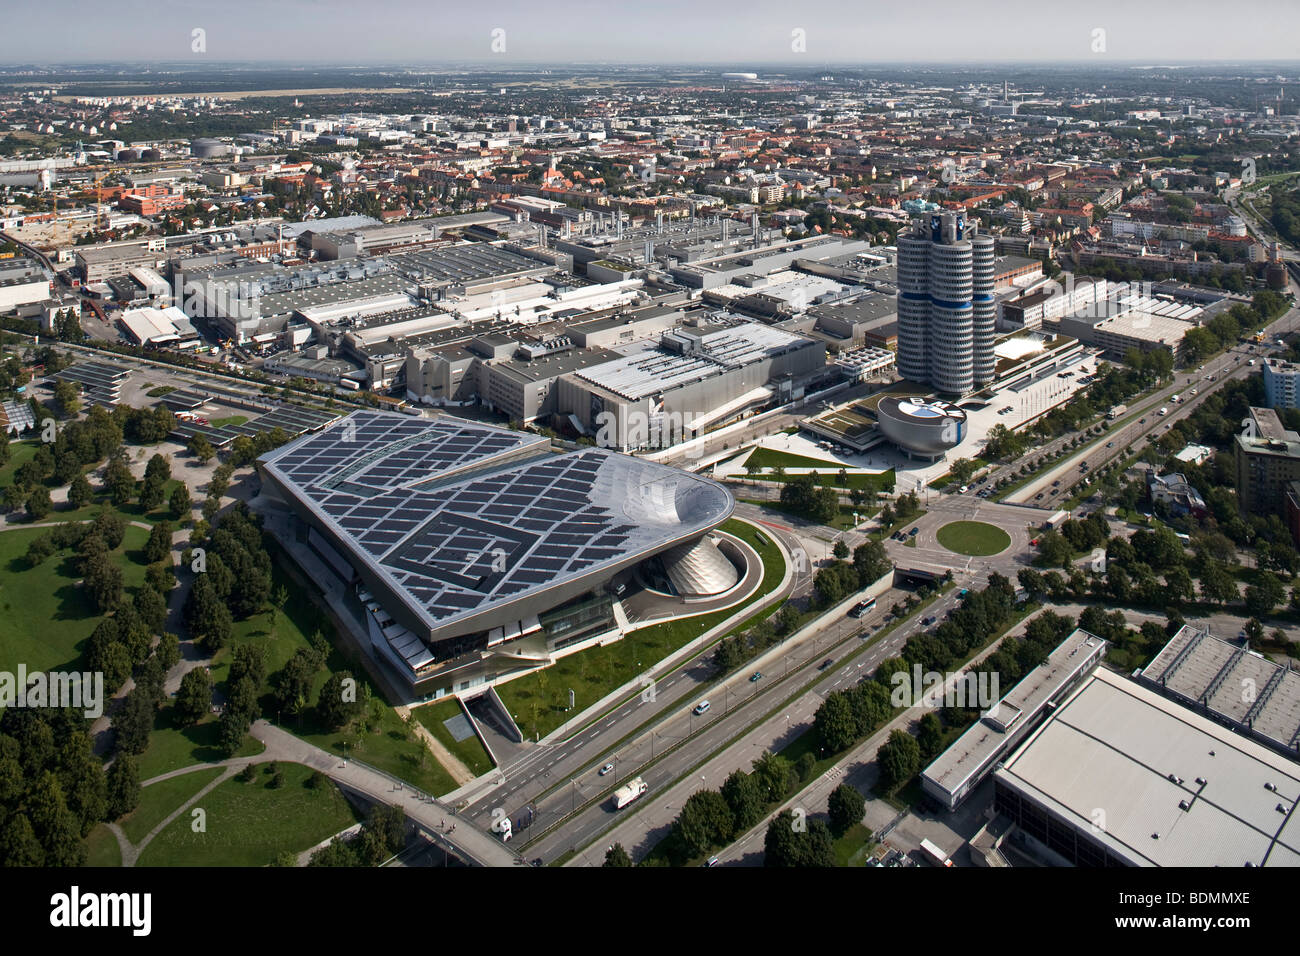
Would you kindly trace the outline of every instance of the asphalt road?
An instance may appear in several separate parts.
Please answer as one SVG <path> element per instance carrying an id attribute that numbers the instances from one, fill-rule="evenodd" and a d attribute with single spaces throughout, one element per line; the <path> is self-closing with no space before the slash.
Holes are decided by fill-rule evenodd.
<path id="1" fill-rule="evenodd" d="M 897 654 L 909 638 L 922 629 L 922 617 L 941 617 L 959 604 L 958 589 L 953 589 L 863 652 L 860 640 L 850 640 L 832 651 L 815 652 L 803 658 L 779 696 L 785 706 L 773 708 L 772 701 L 746 702 L 728 714 L 719 714 L 705 730 L 698 730 L 681 748 L 642 775 L 649 788 L 645 796 L 618 812 L 607 799 L 577 814 L 561 831 L 539 840 L 535 848 L 546 859 L 576 850 L 574 865 L 599 865 L 607 846 L 618 841 L 634 856 L 643 855 L 667 834 L 686 797 L 700 788 L 719 788 L 729 774 L 738 769 L 749 770 L 753 761 L 766 751 L 780 749 L 811 727 L 816 710 L 831 691 L 846 689 L 873 673 L 880 662 Z M 958 581 L 965 587 L 981 587 L 983 576 Z M 887 598 L 882 596 L 877 607 L 884 607 Z M 801 685 L 796 697 L 786 700 Z"/>

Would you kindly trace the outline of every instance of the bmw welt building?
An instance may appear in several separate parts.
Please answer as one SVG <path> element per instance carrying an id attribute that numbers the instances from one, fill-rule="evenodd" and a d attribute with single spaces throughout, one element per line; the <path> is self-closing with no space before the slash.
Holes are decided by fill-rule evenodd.
<path id="1" fill-rule="evenodd" d="M 541 666 L 592 636 L 618 629 L 614 596 L 633 575 L 658 581 L 657 589 L 682 597 L 722 594 L 737 584 L 739 572 L 709 534 L 731 515 L 735 502 L 727 488 L 707 478 L 597 448 L 555 454 L 546 438 L 445 416 L 429 419 L 378 411 L 357 411 L 330 428 L 270 451 L 258 461 L 263 498 L 280 513 L 273 525 L 292 550 L 310 549 L 313 565 L 327 567 L 347 588 L 368 628 L 372 652 L 403 681 L 412 697 L 436 697 Z"/>

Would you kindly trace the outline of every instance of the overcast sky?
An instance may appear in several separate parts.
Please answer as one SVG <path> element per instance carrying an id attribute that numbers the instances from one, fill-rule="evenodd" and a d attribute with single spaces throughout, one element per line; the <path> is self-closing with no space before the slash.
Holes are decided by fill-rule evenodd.
<path id="1" fill-rule="evenodd" d="M 109 60 L 305 62 L 321 66 L 367 65 L 379 62 L 442 65 L 477 61 L 506 68 L 524 64 L 613 63 L 849 64 L 956 61 L 1104 61 L 1291 60 L 1300 56 L 1300 0 L 887 0 L 747 0 L 728 2 L 705 0 L 457 0 L 101 0 L 0 0 L 0 62 L 51 64 Z M 206 54 L 191 52 L 193 29 L 206 30 Z M 504 53 L 493 52 L 493 30 L 504 30 Z M 791 49 L 803 30 L 804 52 Z"/>

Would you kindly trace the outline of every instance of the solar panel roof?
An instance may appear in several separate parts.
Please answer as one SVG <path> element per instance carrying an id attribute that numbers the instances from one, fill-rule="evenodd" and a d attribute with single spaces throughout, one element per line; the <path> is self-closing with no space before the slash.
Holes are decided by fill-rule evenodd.
<path id="1" fill-rule="evenodd" d="M 443 416 L 427 420 L 380 411 L 358 411 L 331 427 L 270 452 L 261 459 L 265 472 L 278 481 L 292 498 L 330 528 L 352 561 L 383 577 L 432 631 L 509 601 L 604 570 L 637 555 L 647 556 L 712 529 L 729 515 L 735 503 L 727 489 L 710 479 L 596 448 L 555 456 L 545 438 Z"/>

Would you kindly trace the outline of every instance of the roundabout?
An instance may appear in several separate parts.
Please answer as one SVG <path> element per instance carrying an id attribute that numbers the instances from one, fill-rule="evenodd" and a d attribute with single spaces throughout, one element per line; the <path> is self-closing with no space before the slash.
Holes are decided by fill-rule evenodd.
<path id="1" fill-rule="evenodd" d="M 939 545 L 948 550 L 959 554 L 976 557 L 985 557 L 998 554 L 1011 546 L 1011 537 L 1006 531 L 986 522 L 961 520 L 950 522 L 939 528 L 936 534 Z"/>

